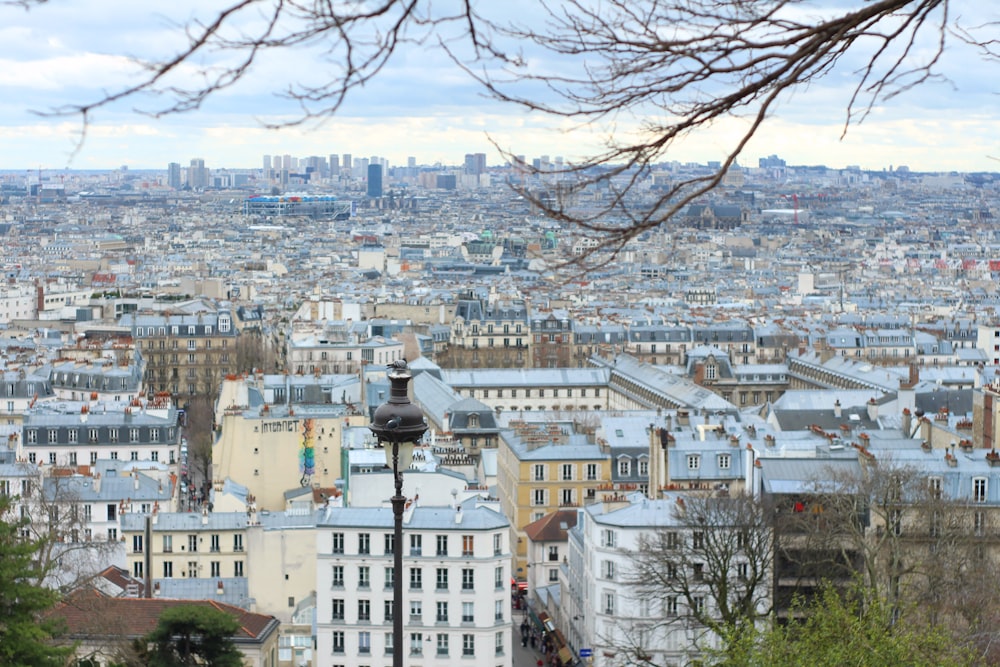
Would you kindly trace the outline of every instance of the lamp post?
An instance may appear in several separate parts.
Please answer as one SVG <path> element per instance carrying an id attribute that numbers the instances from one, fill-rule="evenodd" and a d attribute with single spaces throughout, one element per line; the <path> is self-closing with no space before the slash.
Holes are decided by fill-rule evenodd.
<path id="1" fill-rule="evenodd" d="M 396 361 L 389 365 L 390 396 L 387 402 L 377 407 L 373 414 L 369 428 L 385 451 L 387 466 L 393 470 L 395 494 L 391 499 L 394 521 L 393 627 L 393 667 L 403 667 L 403 610 L 402 593 L 403 577 L 402 554 L 402 522 L 405 499 L 402 492 L 402 472 L 411 465 L 414 446 L 422 437 L 428 428 L 420 408 L 409 401 L 408 385 L 412 376 L 405 361 Z"/>

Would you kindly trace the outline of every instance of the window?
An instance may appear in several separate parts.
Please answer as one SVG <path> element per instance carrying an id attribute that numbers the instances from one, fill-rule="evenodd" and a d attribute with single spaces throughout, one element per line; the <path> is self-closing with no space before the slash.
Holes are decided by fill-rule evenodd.
<path id="1" fill-rule="evenodd" d="M 602 562 L 602 568 L 603 578 L 611 580 L 615 579 L 615 561 L 606 560 Z"/>
<path id="2" fill-rule="evenodd" d="M 692 577 L 694 581 L 704 581 L 704 564 L 700 563 L 694 563 L 692 566 Z"/>
<path id="3" fill-rule="evenodd" d="M 448 568 L 436 568 L 436 589 L 440 591 L 448 589 Z"/>
<path id="4" fill-rule="evenodd" d="M 242 534 L 235 534 L 233 542 L 234 544 L 232 549 L 236 552 L 243 552 L 243 538 Z"/>
<path id="5" fill-rule="evenodd" d="M 564 481 L 572 481 L 574 478 L 574 470 L 575 466 L 572 464 L 561 464 L 561 479 Z"/>
<path id="6" fill-rule="evenodd" d="M 332 544 L 331 553 L 336 554 L 344 554 L 344 533 L 332 533 Z"/>
<path id="7" fill-rule="evenodd" d="M 358 588 L 370 588 L 370 566 L 359 566 L 358 571 Z"/>
<path id="8" fill-rule="evenodd" d="M 173 569 L 172 565 L 173 565 L 172 561 L 164 561 L 163 566 L 163 578 L 173 578 Z"/>
<path id="9" fill-rule="evenodd" d="M 533 467 L 533 477 L 532 477 L 534 481 L 545 481 L 545 464 L 535 464 Z"/>
<path id="10" fill-rule="evenodd" d="M 334 565 L 330 570 L 330 588 L 344 588 L 344 565 Z"/>
<path id="11" fill-rule="evenodd" d="M 737 563 L 737 576 L 739 580 L 743 581 L 747 581 L 749 578 L 749 564 L 744 561 Z"/>
<path id="12" fill-rule="evenodd" d="M 942 478 L 938 477 L 928 477 L 928 487 L 930 495 L 933 499 L 940 499 L 942 494 Z"/>
<path id="13" fill-rule="evenodd" d="M 503 567 L 502 565 L 494 570 L 493 571 L 493 587 L 499 590 L 503 587 Z"/>
<path id="14" fill-rule="evenodd" d="M 586 479 L 589 481 L 596 481 L 598 478 L 598 468 L 597 464 L 591 463 L 586 464 Z"/>
<path id="15" fill-rule="evenodd" d="M 700 455 L 694 454 L 687 456 L 687 466 L 689 470 L 696 470 L 700 469 Z"/>
<path id="16" fill-rule="evenodd" d="M 410 556 L 420 556 L 422 552 L 422 534 L 410 534 Z"/>
<path id="17" fill-rule="evenodd" d="M 694 531 L 692 534 L 692 547 L 695 549 L 704 549 L 705 536 L 704 532 L 700 531 Z"/>
<path id="18" fill-rule="evenodd" d="M 665 615 L 670 616 L 677 616 L 678 612 L 678 598 L 674 596 L 671 596 L 666 598 L 664 605 L 664 609 Z"/>
<path id="19" fill-rule="evenodd" d="M 394 553 L 394 534 L 384 534 L 384 553 L 387 555 Z"/>
<path id="20" fill-rule="evenodd" d="M 422 633 L 410 633 L 410 655 L 421 655 L 423 651 L 423 638 Z"/>
<path id="21" fill-rule="evenodd" d="M 601 546 L 608 548 L 616 548 L 616 534 L 614 530 L 608 529 L 603 529 L 601 535 Z"/>
<path id="22" fill-rule="evenodd" d="M 497 632 L 495 635 L 495 655 L 502 655 L 504 651 L 504 632 Z"/>
<path id="23" fill-rule="evenodd" d="M 188 552 L 198 552 L 198 536 L 191 533 L 188 537 Z"/>
<path id="24" fill-rule="evenodd" d="M 212 534 L 210 538 L 210 552 L 220 552 L 220 536 L 217 534 Z"/>
<path id="25" fill-rule="evenodd" d="M 164 553 L 172 553 L 172 535 L 162 535 L 162 549 Z"/>
<path id="26" fill-rule="evenodd" d="M 704 597 L 700 596 L 692 597 L 692 609 L 693 613 L 698 614 L 703 614 L 705 609 L 705 601 Z"/>
<path id="27" fill-rule="evenodd" d="M 242 560 L 238 560 L 234 562 L 234 577 L 244 577 L 244 564 Z"/>
<path id="28" fill-rule="evenodd" d="M 448 535 L 436 535 L 436 556 L 448 556 Z"/>
<path id="29" fill-rule="evenodd" d="M 623 457 L 618 460 L 618 475 L 624 477 L 628 477 L 631 473 L 631 459 L 627 457 Z"/>
<path id="30" fill-rule="evenodd" d="M 394 587 L 395 575 L 395 571 L 394 567 L 388 566 L 384 568 L 384 589 L 391 589 Z"/>
<path id="31" fill-rule="evenodd" d="M 117 504 L 109 503 L 107 506 L 107 521 L 117 521 Z"/>
<path id="32" fill-rule="evenodd" d="M 358 651 L 362 654 L 369 654 L 371 651 L 371 633 L 367 631 L 363 631 L 358 633 Z"/>
<path id="33" fill-rule="evenodd" d="M 438 601 L 436 604 L 436 622 L 448 622 L 448 601 Z"/>
<path id="34" fill-rule="evenodd" d="M 384 622 L 388 623 L 394 621 L 393 607 L 394 605 L 393 600 L 383 600 L 383 614 Z"/>
<path id="35" fill-rule="evenodd" d="M 604 601 L 603 610 L 605 614 L 612 615 L 615 613 L 615 594 L 612 592 L 605 592 L 603 598 Z"/>
<path id="36" fill-rule="evenodd" d="M 475 656 L 474 649 L 475 642 L 474 639 L 474 635 L 470 634 L 462 634 L 463 642 L 462 655 L 465 656 Z"/>
<path id="37" fill-rule="evenodd" d="M 648 477 L 649 473 L 649 462 L 647 458 L 643 458 L 638 461 L 638 475 L 641 477 Z"/>
<path id="38" fill-rule="evenodd" d="M 135 553 L 143 553 L 143 535 L 134 535 L 133 540 L 132 551 Z"/>
<path id="39" fill-rule="evenodd" d="M 542 506 L 547 505 L 547 490 L 543 489 L 532 489 L 532 504 L 538 506 Z"/>
<path id="40" fill-rule="evenodd" d="M 345 649 L 345 633 L 342 631 L 333 631 L 332 636 L 332 652 L 340 654 L 344 653 Z"/>
<path id="41" fill-rule="evenodd" d="M 358 621 L 371 621 L 371 614 L 370 601 L 366 599 L 358 599 Z"/>
<path id="42" fill-rule="evenodd" d="M 331 620 L 336 621 L 342 621 L 345 617 L 345 608 L 344 599 L 331 599 Z"/>
<path id="43" fill-rule="evenodd" d="M 718 454 L 717 460 L 718 468 L 722 470 L 726 470 L 730 469 L 731 465 L 731 454 Z"/>
<path id="44" fill-rule="evenodd" d="M 493 536 L 493 541 L 494 555 L 500 555 L 502 552 L 502 535 L 498 533 Z"/>
<path id="45" fill-rule="evenodd" d="M 420 621 L 422 618 L 422 601 L 416 600 L 411 600 L 409 604 L 410 606 L 410 621 Z"/>
<path id="46" fill-rule="evenodd" d="M 982 477 L 973 478 L 973 502 L 982 503 L 986 502 L 987 496 L 987 479 Z"/>
<path id="47" fill-rule="evenodd" d="M 358 554 L 370 554 L 370 534 L 366 533 L 360 533 L 358 536 Z"/>
<path id="48" fill-rule="evenodd" d="M 462 535 L 462 556 L 474 556 L 474 536 L 470 535 Z"/>
<path id="49" fill-rule="evenodd" d="M 438 656 L 447 656 L 448 654 L 449 635 L 445 633 L 438 633 L 436 636 L 436 652 Z"/>
<path id="50" fill-rule="evenodd" d="M 504 609 L 506 605 L 504 600 L 495 600 L 494 617 L 496 621 L 504 621 Z M 468 614 L 463 604 L 463 621 L 467 616 L 469 622 L 473 622 L 473 607 L 472 603 L 469 603 Z"/>
<path id="51" fill-rule="evenodd" d="M 422 568 L 411 568 L 410 573 L 410 589 L 414 589 L 417 590 L 422 589 Z"/>

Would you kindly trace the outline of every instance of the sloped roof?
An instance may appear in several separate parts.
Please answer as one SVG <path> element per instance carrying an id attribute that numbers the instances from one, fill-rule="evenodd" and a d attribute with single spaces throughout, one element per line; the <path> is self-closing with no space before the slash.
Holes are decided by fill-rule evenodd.
<path id="1" fill-rule="evenodd" d="M 188 600 L 145 598 L 110 598 L 92 590 L 80 592 L 66 599 L 49 612 L 50 616 L 63 620 L 70 636 L 80 636 L 95 637 L 108 635 L 132 637 L 144 636 L 154 630 L 162 613 L 167 609 L 179 606 L 208 606 L 231 615 L 239 622 L 239 628 L 233 638 L 236 642 L 261 641 L 277 629 L 279 623 L 275 617 L 251 612 L 229 605 L 210 600 Z"/>
<path id="2" fill-rule="evenodd" d="M 574 509 L 565 509 L 552 512 L 524 527 L 525 534 L 532 540 L 536 542 L 567 541 L 567 531 L 577 524 L 578 511 Z"/>

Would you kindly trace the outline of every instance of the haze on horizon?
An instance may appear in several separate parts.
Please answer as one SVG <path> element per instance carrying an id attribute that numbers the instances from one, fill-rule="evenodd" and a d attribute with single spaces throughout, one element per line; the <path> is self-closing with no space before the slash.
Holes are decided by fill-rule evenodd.
<path id="1" fill-rule="evenodd" d="M 0 4 L 0 170 L 112 169 L 124 165 L 134 169 L 164 169 L 167 163 L 203 158 L 211 168 L 256 168 L 265 154 L 302 156 L 350 153 L 360 157 L 378 155 L 399 166 L 412 156 L 421 164 L 460 165 L 466 153 L 486 153 L 490 166 L 504 162 L 494 144 L 515 154 L 562 156 L 569 161 L 600 146 L 602 130 L 525 112 L 484 97 L 482 90 L 441 53 L 407 45 L 367 87 L 355 90 L 337 116 L 321 124 L 281 130 L 265 129 L 260 122 L 292 117 L 294 106 L 273 93 L 311 61 L 307 51 L 268 58 L 247 81 L 217 94 L 200 109 L 185 114 L 156 118 L 134 111 L 135 101 L 99 110 L 91 120 L 82 146 L 80 118 L 39 115 L 66 104 L 89 101 L 134 79 L 138 69 L 126 56 L 162 55 L 176 49 L 182 34 L 177 26 L 196 16 L 205 16 L 221 3 L 178 0 L 151 13 L 146 5 L 115 0 L 83 0 L 74 4 L 51 2 L 27 10 Z M 878 170 L 905 165 L 915 171 L 998 171 L 996 128 L 998 117 L 995 95 L 984 83 L 995 79 L 995 67 L 952 40 L 941 62 L 952 81 L 928 81 L 876 108 L 863 124 L 850 127 L 843 137 L 845 110 L 858 63 L 844 63 L 828 76 L 796 92 L 765 125 L 744 152 L 739 164 L 755 166 L 758 158 L 777 153 L 791 165 L 820 164 Z M 673 161 L 702 163 L 723 158 L 742 121 L 733 119 L 696 134 L 670 154 Z M 512 0 L 504 10 L 524 16 L 534 10 L 531 0 Z M 989 7 L 978 10 L 984 22 L 996 18 Z M 627 119 L 620 119 L 615 131 L 629 132 Z M 812 5 L 829 5 L 836 0 L 819 0 Z"/>

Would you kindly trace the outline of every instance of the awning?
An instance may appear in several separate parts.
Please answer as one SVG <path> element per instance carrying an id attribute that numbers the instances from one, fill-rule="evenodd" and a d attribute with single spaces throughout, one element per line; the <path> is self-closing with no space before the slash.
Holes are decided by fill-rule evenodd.
<path id="1" fill-rule="evenodd" d="M 516 587 L 520 591 L 525 591 L 528 587 L 528 583 L 525 581 L 518 581 L 511 577 L 511 587 Z"/>

